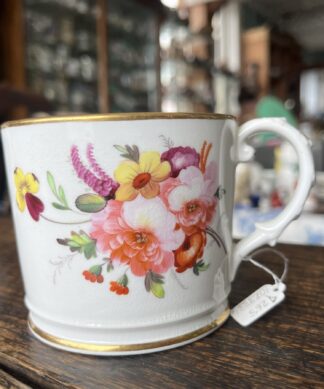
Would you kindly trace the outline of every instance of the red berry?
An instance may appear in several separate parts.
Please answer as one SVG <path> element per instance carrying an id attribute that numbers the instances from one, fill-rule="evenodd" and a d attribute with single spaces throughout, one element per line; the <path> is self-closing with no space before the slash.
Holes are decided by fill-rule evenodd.
<path id="1" fill-rule="evenodd" d="M 102 275 L 101 274 L 97 276 L 97 282 L 99 283 L 103 283 L 104 279 Z"/>
<path id="2" fill-rule="evenodd" d="M 90 274 L 90 277 L 89 278 L 92 283 L 96 282 L 97 278 L 98 277 L 94 274 Z"/>
<path id="3" fill-rule="evenodd" d="M 122 288 L 118 288 L 116 292 L 118 295 L 122 295 L 123 293 L 123 289 Z"/>
<path id="4" fill-rule="evenodd" d="M 111 281 L 113 282 L 110 282 L 110 289 L 112 292 L 116 291 L 117 285 L 115 284 L 118 284 L 114 281 Z"/>
<path id="5" fill-rule="evenodd" d="M 126 296 L 129 292 L 129 288 L 128 287 L 124 287 L 124 293 Z"/>

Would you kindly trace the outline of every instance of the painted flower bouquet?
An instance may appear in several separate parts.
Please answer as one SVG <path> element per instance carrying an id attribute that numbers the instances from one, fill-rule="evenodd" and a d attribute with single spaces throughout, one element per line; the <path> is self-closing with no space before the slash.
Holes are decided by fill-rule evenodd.
<path id="1" fill-rule="evenodd" d="M 45 207 L 42 201 L 35 195 L 39 189 L 38 177 L 31 173 L 24 174 L 21 168 L 15 168 L 14 176 L 18 209 L 22 212 L 27 208 L 33 219 L 37 222 L 41 218 L 49 222 L 64 224 L 88 224 L 88 230 L 72 231 L 69 237 L 56 239 L 58 244 L 68 247 L 73 255 L 82 254 L 91 265 L 83 271 L 83 278 L 92 283 L 103 284 L 108 277 L 110 291 L 119 295 L 128 295 L 132 276 L 143 278 L 143 284 L 147 291 L 159 298 L 164 298 L 164 274 L 173 268 L 178 274 L 190 270 L 197 276 L 208 269 L 209 264 L 204 261 L 203 257 L 208 235 L 226 252 L 222 239 L 211 227 L 216 211 L 218 199 L 225 193 L 224 189 L 217 187 L 217 170 L 215 161 L 207 162 L 212 145 L 204 142 L 199 153 L 192 147 L 175 147 L 170 140 L 163 139 L 167 146 L 167 151 L 160 153 L 156 151 L 140 151 L 137 145 L 114 146 L 123 159 L 113 172 L 113 178 L 99 165 L 94 155 L 94 148 L 92 144 L 88 144 L 86 153 L 87 165 L 82 161 L 78 147 L 73 144 L 70 154 L 72 165 L 77 176 L 91 189 L 90 193 L 82 194 L 75 199 L 73 208 L 68 202 L 63 187 L 57 185 L 52 174 L 47 171 L 47 181 L 55 200 L 51 203 L 56 210 L 84 215 L 90 214 L 91 218 L 77 222 L 68 223 L 50 219 L 44 215 Z M 62 266 L 62 260 L 54 265 Z"/>

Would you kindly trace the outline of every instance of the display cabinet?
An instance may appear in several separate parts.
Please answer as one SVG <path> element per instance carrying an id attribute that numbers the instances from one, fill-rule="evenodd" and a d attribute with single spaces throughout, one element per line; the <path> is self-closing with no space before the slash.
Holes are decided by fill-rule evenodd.
<path id="1" fill-rule="evenodd" d="M 8 19 L 15 22 L 15 28 L 8 21 L 2 30 L 8 38 L 5 49 L 3 78 L 13 85 L 43 94 L 52 103 L 56 112 L 80 112 L 93 113 L 97 112 L 152 111 L 160 110 L 159 55 L 159 43 L 158 38 L 159 22 L 162 11 L 159 1 L 127 0 L 18 0 L 14 2 L 4 0 L 2 20 Z M 9 45 L 16 48 L 10 50 Z"/>
<path id="2" fill-rule="evenodd" d="M 212 112 L 214 107 L 214 98 L 212 88 L 212 74 L 213 64 L 211 59 L 212 43 L 212 39 L 209 33 L 203 30 L 193 31 L 186 21 L 179 19 L 175 13 L 171 13 L 161 27 L 160 41 L 162 57 L 161 64 L 162 106 L 162 111 Z"/>
<path id="3" fill-rule="evenodd" d="M 158 35 L 156 10 L 141 3 L 130 0 L 107 0 L 107 14 L 108 20 L 107 27 L 108 53 L 108 61 L 109 95 L 110 109 L 115 112 L 130 111 L 155 111 L 159 106 L 159 80 L 160 76 L 159 67 L 159 53 L 157 49 Z"/>

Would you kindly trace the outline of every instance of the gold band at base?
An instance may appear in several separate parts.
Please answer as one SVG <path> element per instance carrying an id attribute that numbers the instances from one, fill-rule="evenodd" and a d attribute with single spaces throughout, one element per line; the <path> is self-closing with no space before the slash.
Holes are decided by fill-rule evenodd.
<path id="1" fill-rule="evenodd" d="M 215 330 L 225 322 L 229 316 L 231 310 L 228 308 L 215 320 L 209 324 L 197 330 L 175 337 L 168 339 L 146 343 L 114 345 L 112 344 L 94 344 L 64 339 L 50 334 L 37 327 L 32 321 L 30 317 L 28 320 L 29 327 L 33 333 L 48 343 L 75 351 L 82 351 L 92 353 L 111 353 L 116 352 L 116 353 L 141 351 L 150 350 L 156 350 L 170 346 L 187 342 L 196 338 L 198 338 Z"/>

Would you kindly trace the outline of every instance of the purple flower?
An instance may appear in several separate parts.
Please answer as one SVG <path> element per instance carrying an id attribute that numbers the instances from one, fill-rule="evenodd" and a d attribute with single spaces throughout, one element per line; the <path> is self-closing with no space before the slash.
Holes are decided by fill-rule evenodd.
<path id="1" fill-rule="evenodd" d="M 161 156 L 161 161 L 168 161 L 171 166 L 171 177 L 177 177 L 182 169 L 192 166 L 199 167 L 200 156 L 194 148 L 188 147 L 183 147 L 175 147 L 171 148 L 165 152 Z"/>

